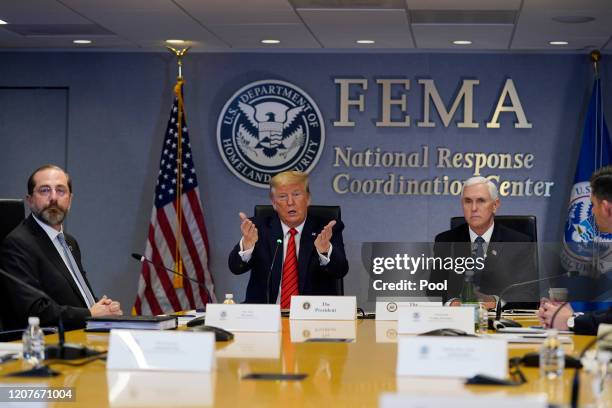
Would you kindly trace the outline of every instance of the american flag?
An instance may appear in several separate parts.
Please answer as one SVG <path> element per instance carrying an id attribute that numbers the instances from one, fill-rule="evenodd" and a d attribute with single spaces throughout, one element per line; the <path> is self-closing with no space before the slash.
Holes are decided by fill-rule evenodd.
<path id="1" fill-rule="evenodd" d="M 161 157 L 153 209 L 151 215 L 145 252 L 145 257 L 153 261 L 154 265 L 143 261 L 134 312 L 139 315 L 159 314 L 182 310 L 201 308 L 209 302 L 216 302 L 212 277 L 208 267 L 208 241 L 198 185 L 184 112 L 182 94 L 182 80 L 179 80 L 174 90 L 175 96 L 167 126 Z M 206 289 L 186 279 L 177 276 L 165 270 L 162 265 L 202 282 Z M 180 201 L 182 211 L 177 211 L 177 197 L 181 188 Z M 179 163 L 179 150 L 182 150 L 182 159 Z M 179 140 L 179 120 L 182 126 Z M 178 234 L 179 221 L 182 233 Z"/>

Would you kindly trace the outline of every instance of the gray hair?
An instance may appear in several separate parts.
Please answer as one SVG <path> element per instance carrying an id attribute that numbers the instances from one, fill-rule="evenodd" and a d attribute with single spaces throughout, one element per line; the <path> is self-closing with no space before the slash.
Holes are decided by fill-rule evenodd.
<path id="1" fill-rule="evenodd" d="M 475 176 L 477 177 L 472 177 L 468 179 L 464 182 L 462 186 L 461 197 L 463 197 L 464 192 L 465 188 L 471 186 L 481 184 L 486 184 L 489 190 L 490 195 L 493 200 L 498 199 L 498 190 L 495 184 L 490 180 L 484 177 L 480 176 Z"/>

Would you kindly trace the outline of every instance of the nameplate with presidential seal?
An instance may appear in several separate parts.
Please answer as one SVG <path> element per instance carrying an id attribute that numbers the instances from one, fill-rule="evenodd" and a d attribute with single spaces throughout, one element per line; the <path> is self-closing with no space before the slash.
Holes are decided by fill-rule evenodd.
<path id="1" fill-rule="evenodd" d="M 126 330 L 114 329 L 110 332 L 108 353 L 106 365 L 108 370 L 159 371 L 209 372 L 215 369 L 215 338 L 212 332 L 166 331 L 134 330 Z"/>
<path id="2" fill-rule="evenodd" d="M 475 337 L 447 336 L 436 337 L 428 336 L 400 336 L 398 340 L 397 376 L 450 377 L 468 378 L 480 374 L 502 379 L 506 379 L 508 363 L 507 342 L 503 340 L 491 339 L 484 339 Z"/>
<path id="3" fill-rule="evenodd" d="M 356 320 L 356 296 L 291 296 L 290 319 L 295 320 Z"/>
<path id="4" fill-rule="evenodd" d="M 325 321 L 317 320 L 292 320 L 290 323 L 290 332 L 291 342 L 295 343 L 304 342 L 352 342 L 356 341 L 357 335 L 356 321 L 333 321 L 329 320 Z"/>
<path id="5" fill-rule="evenodd" d="M 518 407 L 525 408 L 548 408 L 547 394 L 542 393 L 534 393 L 526 395 L 509 395 L 505 393 L 474 394 L 464 393 L 433 393 L 429 395 L 424 395 L 416 392 L 411 394 L 405 393 L 384 393 L 380 395 L 378 407 L 383 408 L 437 408 L 442 407 L 465 408 L 514 408 Z"/>
<path id="6" fill-rule="evenodd" d="M 214 326 L 222 328 L 229 331 L 246 332 L 278 332 L 281 328 L 281 320 L 280 305 L 274 304 L 216 304 L 208 303 L 206 311 L 205 324 L 208 326 Z"/>
<path id="7" fill-rule="evenodd" d="M 398 311 L 400 307 L 416 307 L 420 306 L 424 307 L 437 306 L 442 306 L 442 302 L 416 301 L 376 301 L 375 320 L 388 321 L 398 321 Z"/>
<path id="8" fill-rule="evenodd" d="M 419 306 L 404 306 L 399 308 L 398 317 L 398 334 L 422 334 L 434 330 L 445 329 L 458 330 L 467 334 L 475 334 L 475 321 L 473 308 L 433 306 L 429 307 Z"/>

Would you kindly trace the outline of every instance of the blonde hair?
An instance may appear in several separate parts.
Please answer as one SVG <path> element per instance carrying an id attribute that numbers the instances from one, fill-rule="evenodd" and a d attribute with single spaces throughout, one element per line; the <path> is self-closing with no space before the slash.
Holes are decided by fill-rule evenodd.
<path id="1" fill-rule="evenodd" d="M 308 194 L 310 194 L 309 187 L 309 183 L 308 174 L 303 172 L 294 170 L 280 172 L 270 179 L 270 193 L 272 193 L 272 190 L 281 186 L 293 184 L 302 184 Z"/>

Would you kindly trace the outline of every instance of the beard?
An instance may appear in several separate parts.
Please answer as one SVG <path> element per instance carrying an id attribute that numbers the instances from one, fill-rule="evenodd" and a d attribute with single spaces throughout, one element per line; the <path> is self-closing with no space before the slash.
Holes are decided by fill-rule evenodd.
<path id="1" fill-rule="evenodd" d="M 65 210 L 57 206 L 58 205 L 51 204 L 36 214 L 38 218 L 47 224 L 52 226 L 61 224 L 65 218 L 69 210 Z"/>

